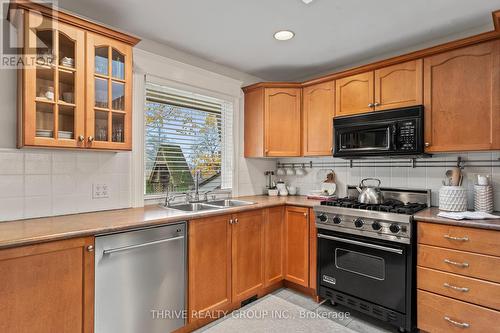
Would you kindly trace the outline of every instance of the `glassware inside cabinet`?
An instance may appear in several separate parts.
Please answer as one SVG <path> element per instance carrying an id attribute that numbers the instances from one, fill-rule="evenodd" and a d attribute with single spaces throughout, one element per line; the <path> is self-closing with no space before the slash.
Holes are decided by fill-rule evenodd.
<path id="1" fill-rule="evenodd" d="M 59 105 L 58 110 L 58 139 L 74 139 L 75 117 L 75 109 L 73 106 Z"/>
<path id="2" fill-rule="evenodd" d="M 50 101 L 54 101 L 54 69 L 40 66 L 36 66 L 36 89 L 37 99 L 47 100 Z"/>
<path id="3" fill-rule="evenodd" d="M 108 141 L 108 116 L 109 112 L 105 111 L 101 111 L 95 110 L 95 124 L 94 128 L 95 140 L 98 141 Z"/>
<path id="4" fill-rule="evenodd" d="M 60 68 L 59 71 L 59 101 L 68 104 L 75 104 L 75 91 L 74 72 L 70 71 L 64 70 Z"/>
<path id="5" fill-rule="evenodd" d="M 125 115 L 121 113 L 113 113 L 112 116 L 112 141 L 115 142 L 124 142 L 124 133 Z"/>

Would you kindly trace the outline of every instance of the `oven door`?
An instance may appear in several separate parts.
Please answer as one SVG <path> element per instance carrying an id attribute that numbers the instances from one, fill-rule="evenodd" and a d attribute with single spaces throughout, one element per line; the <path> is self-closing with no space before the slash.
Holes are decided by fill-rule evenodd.
<path id="1" fill-rule="evenodd" d="M 406 280 L 406 258 L 407 250 L 405 245 L 390 243 L 328 231 L 319 229 L 318 234 L 318 260 L 319 282 L 321 286 L 351 295 L 405 314 Z"/>
<path id="2" fill-rule="evenodd" d="M 395 125 L 391 122 L 385 122 L 362 126 L 349 126 L 335 129 L 335 156 L 353 156 L 375 154 L 385 153 L 389 152 L 393 149 L 395 142 Z"/>

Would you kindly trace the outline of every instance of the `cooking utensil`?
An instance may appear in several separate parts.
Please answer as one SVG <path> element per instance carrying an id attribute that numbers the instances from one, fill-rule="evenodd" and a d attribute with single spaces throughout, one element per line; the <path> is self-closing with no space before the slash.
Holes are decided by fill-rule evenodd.
<path id="1" fill-rule="evenodd" d="M 381 181 L 379 179 L 371 178 L 364 178 L 360 183 L 358 187 L 356 187 L 359 193 L 358 200 L 360 203 L 367 204 L 381 204 L 384 200 L 382 192 L 380 188 Z M 365 181 L 369 180 L 377 181 L 379 185 L 375 186 L 365 185 Z"/>

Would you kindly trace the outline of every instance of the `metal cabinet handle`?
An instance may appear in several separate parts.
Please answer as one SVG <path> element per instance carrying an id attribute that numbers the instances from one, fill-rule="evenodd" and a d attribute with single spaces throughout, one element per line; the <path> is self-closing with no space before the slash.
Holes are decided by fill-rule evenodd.
<path id="1" fill-rule="evenodd" d="M 446 316 L 445 315 L 444 320 L 445 320 L 456 326 L 464 328 L 468 328 L 471 326 L 467 323 L 463 322 L 463 323 L 452 320 L 450 317 Z"/>
<path id="2" fill-rule="evenodd" d="M 403 254 L 403 250 L 379 245 L 375 244 L 367 243 L 353 240 L 341 238 L 333 236 L 321 234 L 318 234 L 317 237 L 320 238 L 351 244 L 369 248 L 371 248 L 388 252 L 395 253 L 401 255 Z"/>
<path id="3" fill-rule="evenodd" d="M 452 289 L 458 291 L 464 292 L 468 292 L 469 290 L 469 288 L 463 287 L 459 287 L 451 285 L 447 283 L 444 283 L 443 285 L 444 287 Z"/>
<path id="4" fill-rule="evenodd" d="M 89 136 L 88 139 L 89 142 L 93 142 L 94 141 L 94 137 L 93 136 Z"/>
<path id="5" fill-rule="evenodd" d="M 88 247 L 86 248 L 88 252 L 93 252 L 94 250 L 94 246 L 92 245 L 88 245 L 90 246 L 86 246 Z"/>
<path id="6" fill-rule="evenodd" d="M 78 140 L 79 142 L 83 142 L 85 139 L 86 138 L 82 135 L 80 135 L 79 137 L 78 135 Z"/>
<path id="7" fill-rule="evenodd" d="M 375 107 L 380 106 L 380 103 L 376 102 L 374 104 Z"/>
<path id="8" fill-rule="evenodd" d="M 368 107 L 372 108 L 370 107 L 374 107 L 374 103 L 370 103 L 369 102 Z"/>
<path id="9" fill-rule="evenodd" d="M 465 268 L 469 267 L 469 264 L 466 262 L 461 263 L 459 262 L 453 261 L 448 259 L 444 259 L 444 262 L 448 264 L 454 265 L 460 267 Z"/>
<path id="10" fill-rule="evenodd" d="M 450 240 L 461 241 L 469 241 L 469 240 L 468 236 L 460 237 L 456 237 L 452 236 L 445 234 L 447 235 L 443 235 L 443 237 Z"/>
<path id="11" fill-rule="evenodd" d="M 103 250 L 103 255 L 108 255 L 114 253 L 123 251 L 128 250 L 135 249 L 147 246 L 154 245 L 166 242 L 183 239 L 185 237 L 183 236 L 179 236 L 177 237 L 176 237 L 149 242 L 144 243 L 140 244 L 122 247 Z"/>
<path id="12" fill-rule="evenodd" d="M 239 223 L 238 222 L 238 218 L 235 218 L 234 221 L 235 224 Z"/>
<path id="13" fill-rule="evenodd" d="M 425 142 L 424 146 L 426 147 L 430 147 L 430 143 L 429 142 Z"/>
<path id="14" fill-rule="evenodd" d="M 233 219 L 230 219 L 229 222 L 229 224 L 233 224 L 234 220 L 233 222 Z"/>

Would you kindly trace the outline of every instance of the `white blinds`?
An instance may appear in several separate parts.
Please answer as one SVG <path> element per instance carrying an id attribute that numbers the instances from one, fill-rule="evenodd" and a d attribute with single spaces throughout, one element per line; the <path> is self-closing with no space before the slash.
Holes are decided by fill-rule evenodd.
<path id="1" fill-rule="evenodd" d="M 163 193 L 167 190 L 166 183 L 170 184 L 170 191 L 181 192 L 189 190 L 194 185 L 193 176 L 195 171 L 200 169 L 202 177 L 200 188 L 204 191 L 218 189 L 230 189 L 232 185 L 232 165 L 233 161 L 232 124 L 233 106 L 231 102 L 167 87 L 152 83 L 146 83 L 145 118 L 145 196 Z"/>

